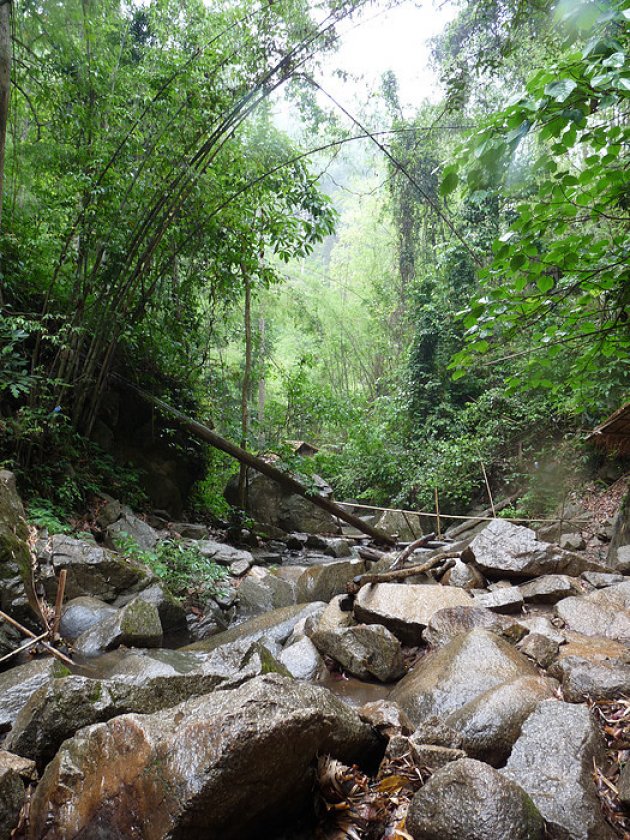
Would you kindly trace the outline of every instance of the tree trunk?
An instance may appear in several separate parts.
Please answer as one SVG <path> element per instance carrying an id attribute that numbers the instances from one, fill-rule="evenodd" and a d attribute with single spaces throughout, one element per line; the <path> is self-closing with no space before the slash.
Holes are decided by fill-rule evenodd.
<path id="1" fill-rule="evenodd" d="M 5 152 L 10 94 L 10 78 L 12 50 L 11 43 L 11 21 L 12 5 L 11 0 L 0 0 L 0 233 L 2 229 L 2 208 L 4 189 Z"/>
<path id="2" fill-rule="evenodd" d="M 244 317 L 245 339 L 245 363 L 241 396 L 241 447 L 245 450 L 247 446 L 249 419 L 248 405 L 251 379 L 252 355 L 251 312 L 251 279 L 244 272 L 245 298 Z M 247 475 L 247 467 L 241 463 L 238 490 L 239 505 L 243 511 L 246 507 Z"/>
<path id="3" fill-rule="evenodd" d="M 259 430 L 258 434 L 259 444 L 259 449 L 263 449 L 265 445 L 265 433 L 264 428 L 266 393 L 265 364 L 265 328 L 266 324 L 264 316 L 259 317 L 259 346 L 260 372 L 258 384 L 258 422 Z"/>

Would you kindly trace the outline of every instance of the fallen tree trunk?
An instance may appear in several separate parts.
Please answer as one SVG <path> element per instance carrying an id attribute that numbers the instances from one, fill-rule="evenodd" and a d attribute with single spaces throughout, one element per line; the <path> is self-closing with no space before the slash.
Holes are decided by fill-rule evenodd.
<path id="1" fill-rule="evenodd" d="M 359 530 L 379 543 L 393 546 L 397 543 L 392 537 L 366 523 L 358 517 L 346 511 L 330 500 L 316 494 L 314 495 L 295 478 L 219 435 L 207 426 L 194 420 L 166 403 L 116 375 L 115 379 L 124 386 L 136 392 L 168 414 L 175 417 L 189 433 L 231 456 L 243 464 L 267 476 L 292 492 L 302 497 Z"/>
<path id="2" fill-rule="evenodd" d="M 425 573 L 434 569 L 445 561 L 461 557 L 462 552 L 458 551 L 446 551 L 441 552 L 430 559 L 419 565 L 412 566 L 405 569 L 392 569 L 386 572 L 378 573 L 368 573 L 357 577 L 347 585 L 347 594 L 354 595 L 365 585 L 403 580 L 409 577 Z"/>

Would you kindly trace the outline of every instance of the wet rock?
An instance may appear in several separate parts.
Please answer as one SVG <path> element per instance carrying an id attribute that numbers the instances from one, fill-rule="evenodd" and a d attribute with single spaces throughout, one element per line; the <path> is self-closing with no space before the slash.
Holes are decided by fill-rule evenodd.
<path id="1" fill-rule="evenodd" d="M 580 551 L 586 549 L 586 544 L 582 534 L 577 532 L 575 533 L 565 533 L 560 537 L 559 544 L 561 548 L 570 551 Z"/>
<path id="2" fill-rule="evenodd" d="M 136 598 L 113 615 L 106 618 L 86 631 L 77 638 L 74 645 L 75 649 L 85 656 L 94 656 L 101 652 L 122 645 L 130 647 L 158 647 L 162 640 L 162 628 L 157 608 L 143 600 Z"/>
<path id="3" fill-rule="evenodd" d="M 630 644 L 630 610 L 625 610 L 613 605 L 593 601 L 591 596 L 608 590 L 597 590 L 588 596 L 566 598 L 557 603 L 555 609 L 556 615 L 563 620 L 569 629 L 588 636 L 600 636 L 616 640 L 625 644 Z"/>
<path id="4" fill-rule="evenodd" d="M 134 598 L 152 605 L 157 609 L 161 625 L 163 630 L 173 632 L 185 630 L 187 625 L 186 612 L 181 602 L 171 594 L 163 584 L 155 583 L 140 591 L 137 596 L 129 595 L 123 596 L 116 601 L 116 606 L 125 606 Z"/>
<path id="5" fill-rule="evenodd" d="M 597 589 L 607 587 L 624 581 L 624 576 L 620 574 L 600 572 L 591 572 L 584 572 L 581 577 L 585 581 L 591 586 Z"/>
<path id="6" fill-rule="evenodd" d="M 60 634 L 65 640 L 73 641 L 86 631 L 103 620 L 116 614 L 116 608 L 92 596 L 80 596 L 69 601 L 63 609 L 60 625 Z"/>
<path id="7" fill-rule="evenodd" d="M 485 838 L 496 840 L 542 840 L 544 833 L 543 819 L 527 794 L 516 784 L 510 781 L 486 764 L 469 758 L 465 758 L 440 768 L 414 796 L 411 802 L 405 826 L 415 840 L 479 840 Z"/>
<path id="8" fill-rule="evenodd" d="M 581 592 L 578 580 L 565 575 L 545 575 L 537 579 L 520 585 L 519 588 L 525 601 L 529 603 L 548 603 L 552 604 L 564 598 Z"/>
<path id="9" fill-rule="evenodd" d="M 518 526 L 501 519 L 495 519 L 472 541 L 470 548 L 474 555 L 476 563 L 484 574 L 491 577 L 508 577 L 512 579 L 524 579 L 547 574 L 565 574 L 576 576 L 587 570 L 606 571 L 601 565 L 589 560 L 583 555 L 566 551 L 555 545 L 538 540 L 534 531 L 528 528 Z"/>
<path id="10" fill-rule="evenodd" d="M 149 586 L 156 579 L 148 568 L 120 556 L 91 542 L 78 540 L 66 535 L 54 535 L 51 539 L 50 557 L 53 569 L 57 576 L 62 569 L 67 570 L 66 597 L 72 599 L 82 596 L 92 596 L 107 602 L 113 601 L 120 595 Z M 54 577 L 45 582 L 46 596 L 53 601 L 57 590 L 57 583 Z"/>
<path id="11" fill-rule="evenodd" d="M 332 598 L 321 614 L 319 621 L 315 629 L 323 631 L 328 631 L 351 626 L 356 623 L 352 611 L 342 609 L 346 599 L 344 595 L 339 595 Z"/>
<path id="12" fill-rule="evenodd" d="M 390 682 L 402 676 L 404 669 L 400 641 L 382 625 L 356 625 L 356 626 L 331 630 L 317 630 L 311 637 L 313 642 L 320 652 L 330 657 L 339 663 L 343 669 L 361 679 L 375 678 L 383 682 Z"/>
<path id="13" fill-rule="evenodd" d="M 30 577 L 31 573 L 31 559 L 28 543 L 28 533 L 23 506 L 16 489 L 15 475 L 7 470 L 0 470 L 0 608 L 21 622 L 33 623 L 34 614 L 29 604 L 29 600 L 35 605 L 31 593 Z"/>
<path id="14" fill-rule="evenodd" d="M 326 604 L 314 602 L 310 604 L 294 605 L 278 609 L 256 617 L 216 635 L 211 638 L 200 641 L 183 648 L 184 651 L 202 651 L 209 652 L 222 645 L 241 639 L 247 639 L 254 641 L 265 639 L 277 644 L 282 644 L 287 641 L 297 623 L 306 617 L 321 610 Z"/>
<path id="15" fill-rule="evenodd" d="M 0 732 L 5 732 L 10 729 L 19 711 L 32 694 L 59 674 L 64 673 L 64 669 L 52 658 L 30 661 L 24 665 L 20 665 L 0 674 Z"/>
<path id="16" fill-rule="evenodd" d="M 293 533 L 288 535 L 284 541 L 288 549 L 292 551 L 300 551 L 306 547 L 310 537 L 314 540 L 321 543 L 321 545 L 311 545 L 311 547 L 320 548 L 325 544 L 323 539 L 318 538 L 316 535 L 308 535 L 305 533 Z"/>
<path id="17" fill-rule="evenodd" d="M 390 737 L 396 734 L 410 735 L 414 728 L 412 723 L 396 703 L 385 700 L 378 700 L 364 704 L 358 710 L 360 717 L 374 728 L 380 734 L 386 737 Z"/>
<path id="18" fill-rule="evenodd" d="M 9 625 L 3 623 L 0 627 L 0 657 L 2 657 L 14 650 L 20 645 L 23 640 L 19 632 Z M 10 660 L 0 664 L 0 670 L 11 666 Z"/>
<path id="19" fill-rule="evenodd" d="M 277 659 L 285 667 L 292 677 L 299 680 L 315 680 L 325 669 L 323 661 L 316 647 L 310 639 L 305 636 L 284 648 Z"/>
<path id="20" fill-rule="evenodd" d="M 524 724 L 521 735 L 514 747 L 503 773 L 508 778 L 520 785 L 530 796 L 545 820 L 550 838 L 577 840 L 612 840 L 616 835 L 603 819 L 592 778 L 593 762 L 602 767 L 605 761 L 605 745 L 601 734 L 585 705 L 575 705 L 553 700 L 547 700 L 540 703 Z"/>
<path id="21" fill-rule="evenodd" d="M 296 603 L 295 587 L 290 582 L 262 567 L 253 566 L 248 574 L 242 581 L 238 590 L 238 596 L 240 607 L 245 614 L 254 615 L 289 606 Z"/>
<path id="22" fill-rule="evenodd" d="M 461 734 L 435 715 L 428 718 L 416 728 L 412 735 L 411 740 L 416 744 L 441 746 L 454 749 L 458 749 L 462 747 L 462 738 Z"/>
<path id="23" fill-rule="evenodd" d="M 559 644 L 546 636 L 538 633 L 530 633 L 522 641 L 517 644 L 517 649 L 522 653 L 535 661 L 540 667 L 544 669 L 548 668 L 557 657 L 559 650 Z"/>
<path id="24" fill-rule="evenodd" d="M 432 585 L 411 585 L 391 583 L 381 583 L 362 587 L 355 599 L 354 612 L 357 621 L 368 624 L 374 623 L 381 624 L 391 631 L 405 644 L 415 645 L 421 642 L 422 632 L 434 614 L 445 608 L 472 604 L 472 597 L 462 589 Z"/>
<path id="25" fill-rule="evenodd" d="M 432 715 L 443 717 L 463 707 L 488 690 L 504 683 L 513 681 L 521 677 L 538 676 L 536 668 L 509 644 L 488 631 L 477 629 L 465 635 L 455 637 L 452 641 L 418 663 L 402 681 L 392 691 L 390 699 L 398 703 L 416 725 Z"/>
<path id="26" fill-rule="evenodd" d="M 0 764 L 0 840 L 10 840 L 13 830 L 17 827 L 20 811 L 24 802 L 24 784 L 18 772 L 14 769 Z"/>
<path id="27" fill-rule="evenodd" d="M 193 642 L 201 641 L 224 631 L 228 629 L 228 622 L 224 612 L 214 600 L 210 599 L 206 604 L 203 614 L 200 616 L 195 613 L 187 614 L 187 626 L 188 632 Z"/>
<path id="28" fill-rule="evenodd" d="M 617 660 L 605 660 L 593 661 L 575 656 L 565 656 L 552 666 L 551 673 L 562 681 L 562 688 L 564 699 L 573 703 L 580 703 L 590 700 L 615 699 L 630 692 L 630 665 Z"/>
<path id="29" fill-rule="evenodd" d="M 37 777 L 35 762 L 28 759 L 5 750 L 0 750 L 0 773 L 10 769 L 16 772 L 20 777 L 26 781 L 34 781 Z"/>
<path id="30" fill-rule="evenodd" d="M 483 761 L 496 767 L 503 765 L 509 756 L 513 746 L 520 734 L 522 725 L 541 700 L 552 698 L 557 687 L 556 681 L 530 676 L 491 688 L 446 718 L 445 724 L 459 732 L 462 737 L 462 747 L 469 756 Z"/>
<path id="31" fill-rule="evenodd" d="M 211 539 L 206 539 L 193 542 L 194 546 L 203 557 L 216 563 L 229 566 L 236 561 L 247 560 L 251 567 L 255 562 L 252 554 L 248 551 L 236 548 L 227 544 Z"/>
<path id="32" fill-rule="evenodd" d="M 422 635 L 425 642 L 433 647 L 441 647 L 453 640 L 456 636 L 468 633 L 472 629 L 481 628 L 502 636 L 511 642 L 516 642 L 525 636 L 527 631 L 522 620 L 516 621 L 483 608 L 470 606 L 458 606 L 444 609 L 434 613 Z"/>
<path id="33" fill-rule="evenodd" d="M 473 602 L 475 606 L 501 613 L 520 613 L 524 603 L 523 596 L 517 587 L 508 586 L 499 588 L 482 595 L 476 595 Z"/>
<path id="34" fill-rule="evenodd" d="M 420 538 L 423 534 L 420 522 L 420 518 L 411 514 L 403 514 L 401 511 L 384 511 L 382 515 L 378 520 L 375 526 L 378 529 L 391 536 L 397 536 L 399 542 L 411 542 Z"/>
<path id="35" fill-rule="evenodd" d="M 351 554 L 351 546 L 348 540 L 341 538 L 329 538 L 325 540 L 324 553 L 330 556 L 337 558 L 349 557 Z"/>
<path id="36" fill-rule="evenodd" d="M 565 629 L 564 636 L 567 642 L 559 648 L 559 659 L 568 656 L 575 656 L 587 659 L 591 661 L 601 661 L 606 659 L 624 661 L 630 661 L 630 651 L 625 644 L 604 637 L 588 636 L 570 631 Z"/>
<path id="37" fill-rule="evenodd" d="M 237 577 L 241 577 L 247 573 L 252 565 L 248 560 L 245 559 L 241 560 L 237 560 L 230 564 L 229 568 L 229 572 L 231 576 Z"/>
<path id="38" fill-rule="evenodd" d="M 466 590 L 477 589 L 483 589 L 486 584 L 485 579 L 476 567 L 471 564 L 462 562 L 460 559 L 456 559 L 454 566 L 445 573 L 441 580 L 443 584 L 462 588 Z"/>
<path id="39" fill-rule="evenodd" d="M 311 567 L 302 573 L 297 583 L 296 596 L 299 603 L 315 601 L 330 601 L 334 596 L 345 593 L 347 585 L 356 576 L 365 573 L 365 564 L 363 560 L 355 559 L 351 560 L 344 560 Z"/>
<path id="40" fill-rule="evenodd" d="M 106 527 L 105 534 L 105 544 L 112 549 L 117 549 L 121 539 L 129 537 L 144 551 L 152 551 L 156 546 L 160 538 L 158 532 L 144 521 L 133 514 L 130 510 L 123 508 L 122 515 L 114 522 Z"/>
<path id="41" fill-rule="evenodd" d="M 201 540 L 207 539 L 209 534 L 208 527 L 200 523 L 174 522 L 170 524 L 170 530 L 174 532 L 180 537 L 184 539 Z"/>
<path id="42" fill-rule="evenodd" d="M 410 740 L 410 749 L 415 765 L 419 767 L 423 767 L 435 771 L 450 763 L 467 757 L 465 750 L 425 744 L 416 744 Z"/>
<path id="43" fill-rule="evenodd" d="M 279 818 L 287 821 L 307 808 L 313 781 L 313 766 L 318 755 L 329 754 L 344 761 L 359 761 L 378 747 L 371 729 L 356 713 L 324 689 L 274 676 L 257 678 L 230 692 L 222 691 L 187 702 L 157 715 L 127 715 L 84 729 L 64 744 L 47 769 L 32 799 L 30 839 L 47 840 L 65 836 L 183 838 L 193 837 L 252 838 L 265 835 Z M 63 803 L 55 794 L 63 789 Z"/>

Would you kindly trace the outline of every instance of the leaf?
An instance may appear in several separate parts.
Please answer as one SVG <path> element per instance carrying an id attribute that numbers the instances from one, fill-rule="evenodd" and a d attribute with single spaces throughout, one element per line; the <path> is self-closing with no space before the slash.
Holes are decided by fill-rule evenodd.
<path id="1" fill-rule="evenodd" d="M 453 192 L 456 188 L 459 182 L 459 178 L 457 172 L 453 170 L 447 173 L 442 180 L 439 190 L 441 196 L 445 196 Z"/>
<path id="2" fill-rule="evenodd" d="M 566 78 L 554 82 L 545 86 L 544 92 L 558 102 L 564 102 L 577 87 L 577 83 L 574 79 Z"/>
<path id="3" fill-rule="evenodd" d="M 541 275 L 536 282 L 537 286 L 541 292 L 545 293 L 552 289 L 554 285 L 554 280 L 552 276 L 546 275 Z"/>

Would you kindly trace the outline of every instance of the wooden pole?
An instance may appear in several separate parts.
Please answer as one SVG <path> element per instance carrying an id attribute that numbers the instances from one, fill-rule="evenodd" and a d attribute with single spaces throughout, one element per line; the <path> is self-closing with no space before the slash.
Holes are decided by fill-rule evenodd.
<path id="1" fill-rule="evenodd" d="M 438 490 L 436 486 L 434 489 L 435 506 L 436 512 L 436 528 L 437 536 L 438 540 L 441 539 L 441 529 L 440 516 L 439 503 Z"/>
<path id="2" fill-rule="evenodd" d="M 65 592 L 67 572 L 67 569 L 62 569 L 59 574 L 59 578 L 56 598 L 53 624 L 52 631 L 52 640 L 55 641 L 58 636 L 63 600 Z"/>
<path id="3" fill-rule="evenodd" d="M 325 510 L 380 543 L 395 547 L 396 541 L 386 533 L 370 525 L 331 501 L 317 494 L 313 494 L 291 475 L 283 472 L 260 458 L 219 435 L 207 426 L 194 420 L 166 403 L 116 375 L 115 379 L 125 386 L 135 391 L 170 415 L 174 416 L 189 433 L 231 456 L 240 462 L 267 476 L 292 492 L 305 498 L 316 506 Z"/>
<path id="4" fill-rule="evenodd" d="M 496 512 L 493 498 L 488 478 L 483 460 L 482 460 L 480 456 L 480 462 L 484 479 L 486 486 L 490 503 L 490 507 L 492 512 L 492 516 L 496 518 Z"/>
<path id="5" fill-rule="evenodd" d="M 35 634 L 8 615 L 2 611 L 0 611 L 0 617 L 20 631 L 21 633 L 29 638 L 34 640 L 38 638 Z M 40 644 L 52 655 L 66 664 L 74 665 L 73 661 L 57 650 L 51 645 L 45 641 L 41 641 Z"/>

